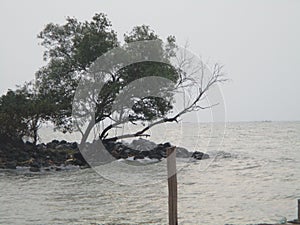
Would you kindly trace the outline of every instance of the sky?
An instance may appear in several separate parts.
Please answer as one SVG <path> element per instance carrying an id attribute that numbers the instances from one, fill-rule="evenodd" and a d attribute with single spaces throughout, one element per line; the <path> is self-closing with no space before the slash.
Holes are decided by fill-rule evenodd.
<path id="1" fill-rule="evenodd" d="M 224 70 L 230 80 L 221 86 L 226 108 L 226 121 L 261 121 L 265 120 L 280 121 L 300 120 L 300 1 L 296 0 L 193 0 L 179 1 L 175 0 L 153 1 L 128 0 L 124 1 L 109 0 L 111 1 L 97 0 L 82 1 L 74 0 L 53 0 L 49 1 L 31 0 L 0 0 L 0 25 L 1 29 L 0 44 L 0 94 L 5 93 L 9 89 L 14 89 L 16 85 L 32 80 L 36 71 L 45 64 L 42 59 L 44 49 L 39 44 L 37 35 L 47 23 L 64 23 L 67 16 L 75 17 L 81 20 L 90 20 L 95 13 L 103 12 L 107 14 L 120 38 L 135 26 L 144 24 L 148 25 L 163 38 L 171 34 L 176 36 L 178 45 L 183 45 L 188 41 L 190 50 L 211 62 L 217 62 L 224 65 Z"/>

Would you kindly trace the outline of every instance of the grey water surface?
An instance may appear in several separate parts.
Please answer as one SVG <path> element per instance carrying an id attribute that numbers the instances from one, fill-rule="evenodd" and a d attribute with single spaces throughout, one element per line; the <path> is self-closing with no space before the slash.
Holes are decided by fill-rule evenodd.
<path id="1" fill-rule="evenodd" d="M 213 136 L 211 124 L 201 124 L 185 123 L 179 126 L 170 124 L 153 132 L 151 140 L 159 142 L 169 141 L 176 145 L 185 147 L 192 151 L 196 150 L 208 152 L 213 158 L 206 161 L 189 161 L 185 159 L 177 159 L 178 175 L 178 204 L 179 224 L 253 224 L 261 222 L 278 222 L 285 219 L 296 219 L 297 201 L 300 196 L 300 122 L 249 122 L 245 123 L 229 123 L 226 128 L 223 142 L 218 141 L 214 142 L 214 138 L 220 140 L 220 136 Z M 115 162 L 116 166 L 106 166 L 97 170 L 89 169 L 80 170 L 74 169 L 68 171 L 41 173 L 32 173 L 21 171 L 0 171 L 0 224 L 6 225 L 13 224 L 161 224 L 167 224 L 168 220 L 166 162 L 139 166 Z"/>

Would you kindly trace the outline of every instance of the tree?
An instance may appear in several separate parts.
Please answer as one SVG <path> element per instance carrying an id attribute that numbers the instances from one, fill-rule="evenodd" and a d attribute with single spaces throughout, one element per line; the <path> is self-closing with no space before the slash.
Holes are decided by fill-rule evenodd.
<path id="1" fill-rule="evenodd" d="M 39 95 L 34 81 L 30 81 L 32 82 L 25 83 L 22 87 L 21 85 L 16 91 L 17 94 L 25 97 L 26 101 L 22 104 L 25 104 L 26 112 L 25 118 L 23 120 L 26 122 L 27 126 L 27 134 L 26 136 L 32 139 L 32 142 L 35 146 L 39 138 L 38 131 L 42 124 L 43 123 L 50 120 L 50 116 L 48 115 L 53 115 L 55 111 L 55 109 L 52 104 L 49 104 L 49 100 L 48 98 L 44 98 L 44 96 Z"/>
<path id="2" fill-rule="evenodd" d="M 26 115 L 23 114 L 26 112 L 26 104 L 27 100 L 25 96 L 17 93 L 11 90 L 9 90 L 5 95 L 1 96 L 0 101 L 0 127 L 1 125 L 0 133 L 1 141 L 5 142 L 12 141 L 20 141 L 27 133 L 27 125 L 25 119 Z"/>
<path id="3" fill-rule="evenodd" d="M 35 87 L 33 82 L 30 82 L 14 91 L 10 90 L 4 95 L 0 97 L 0 135 L 4 142 L 9 141 L 15 141 L 13 140 L 21 141 L 25 138 L 31 138 L 34 145 L 36 145 L 38 138 L 38 130 L 43 122 L 50 118 L 46 115 L 49 114 L 49 106 L 45 100 L 40 98 L 35 91 Z"/>
<path id="4" fill-rule="evenodd" d="M 42 41 L 41 43 L 46 49 L 43 59 L 49 63 L 40 69 L 36 74 L 37 85 L 39 90 L 39 94 L 42 99 L 47 99 L 47 102 L 53 106 L 54 111 L 50 113 L 51 120 L 56 126 L 56 127 L 64 132 L 72 131 L 71 117 L 72 107 L 72 102 L 74 97 L 75 91 L 81 76 L 87 71 L 90 65 L 95 59 L 109 50 L 119 45 L 116 33 L 112 30 L 110 22 L 104 14 L 97 14 L 93 17 L 91 22 L 80 22 L 73 18 L 67 18 L 66 24 L 61 25 L 50 23 L 44 29 L 38 36 Z"/>
<path id="5" fill-rule="evenodd" d="M 216 83 L 223 81 L 221 67 L 216 63 L 211 77 L 205 82 L 203 76 L 203 64 L 193 65 L 194 61 L 183 54 L 180 60 L 176 54 L 177 46 L 174 36 L 169 36 L 164 44 L 162 40 L 150 27 L 145 25 L 134 27 L 132 31 L 124 35 L 124 44 L 117 40 L 116 32 L 112 28 L 111 23 L 104 14 L 96 14 L 91 21 L 80 22 L 74 18 L 68 18 L 64 25 L 49 23 L 37 37 L 41 39 L 41 43 L 46 49 L 44 56 L 47 65 L 41 68 L 36 75 L 38 92 L 41 99 L 46 99 L 52 110 L 49 116 L 56 127 L 64 132 L 75 130 L 72 121 L 72 106 L 76 90 L 80 82 L 91 88 L 91 80 L 100 79 L 104 85 L 99 92 L 82 88 L 81 92 L 88 97 L 88 105 L 78 101 L 79 114 L 82 118 L 76 129 L 82 134 L 84 143 L 92 129 L 100 124 L 104 126 L 98 134 L 100 139 L 116 140 L 129 137 L 148 136 L 145 132 L 154 126 L 162 123 L 178 121 L 179 117 L 188 112 L 201 109 L 199 104 L 210 87 Z M 132 82 L 150 76 L 165 78 L 173 82 L 172 86 L 168 84 L 160 89 L 162 96 L 145 96 L 141 97 L 129 96 L 130 107 L 126 106 L 114 109 L 114 102 L 126 89 Z M 146 59 L 147 55 L 154 54 L 162 63 L 150 61 L 145 61 L 120 67 L 112 67 L 107 70 L 100 71 L 101 77 L 91 72 L 92 65 L 100 56 L 117 47 L 124 50 L 121 57 L 131 59 L 142 53 Z M 168 116 L 172 111 L 174 104 L 174 92 L 186 87 L 192 87 L 195 83 L 199 84 L 197 91 L 193 93 L 193 100 L 187 103 L 181 111 L 174 115 Z M 127 123 L 137 124 L 138 122 L 147 123 L 143 129 L 133 134 L 125 134 L 109 138 L 109 131 Z M 156 40 L 155 44 L 151 50 L 145 48 L 139 41 L 151 41 Z M 200 73 L 199 79 L 192 79 L 189 75 Z M 186 74 L 185 67 L 192 67 L 191 74 Z M 172 65 L 171 61 L 175 59 L 179 60 L 177 66 Z M 89 113 L 94 106 L 95 115 Z M 131 43 L 135 43 L 135 48 L 130 49 Z M 144 86 L 144 94 L 150 91 Z M 117 111 L 117 118 L 111 115 Z M 81 130 L 86 124 L 86 131 Z M 118 57 L 112 54 L 112 57 Z"/>

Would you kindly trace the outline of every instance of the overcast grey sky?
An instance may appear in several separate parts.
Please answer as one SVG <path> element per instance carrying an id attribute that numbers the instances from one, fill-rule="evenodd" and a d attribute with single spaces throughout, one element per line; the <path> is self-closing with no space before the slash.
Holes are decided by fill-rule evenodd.
<path id="1" fill-rule="evenodd" d="M 183 45 L 188 39 L 190 46 L 190 50 L 213 62 L 218 62 L 225 65 L 225 70 L 231 81 L 222 86 L 223 93 L 226 103 L 227 121 L 285 120 L 300 120 L 300 0 L 263 0 L 251 0 L 247 1 L 237 0 L 222 0 L 150 1 L 132 0 L 120 1 L 112 0 L 108 1 L 100 0 L 81 1 L 71 0 L 53 0 L 49 1 L 31 0 L 0 0 L 0 25 L 1 29 L 0 54 L 1 63 L 0 70 L 0 93 L 4 93 L 9 88 L 14 88 L 16 84 L 21 84 L 34 78 L 34 74 L 43 64 L 42 58 L 43 48 L 39 45 L 36 36 L 48 22 L 64 23 L 66 16 L 73 16 L 81 20 L 89 20 L 97 12 L 105 12 L 112 22 L 114 28 L 122 38 L 123 33 L 131 30 L 134 25 L 149 24 L 160 36 L 165 37 L 171 34 L 176 36 L 178 44 Z"/>

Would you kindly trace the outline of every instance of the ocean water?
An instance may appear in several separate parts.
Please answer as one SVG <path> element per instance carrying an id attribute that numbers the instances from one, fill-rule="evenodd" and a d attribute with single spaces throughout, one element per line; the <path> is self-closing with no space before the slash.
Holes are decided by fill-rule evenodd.
<path id="1" fill-rule="evenodd" d="M 179 224 L 209 224 L 213 225 L 230 224 L 253 224 L 261 222 L 279 222 L 285 220 L 295 219 L 297 215 L 297 199 L 300 199 L 300 122 L 248 122 L 246 123 L 228 123 L 225 130 L 220 125 L 186 123 L 182 124 L 168 124 L 153 131 L 151 139 L 159 143 L 169 141 L 175 145 L 185 147 L 192 151 L 197 150 L 207 152 L 212 156 L 210 160 L 198 161 L 190 161 L 183 159 L 177 159 L 178 176 L 178 208 Z M 158 163 L 137 165 L 131 163 L 117 162 L 98 168 L 80 170 L 76 169 L 67 171 L 43 173 L 30 173 L 22 171 L 0 171 L 0 224 L 133 224 L 168 224 L 168 203 L 166 161 Z M 43 129 L 43 141 L 51 140 L 54 136 L 49 129 Z M 70 135 L 63 139 L 73 139 Z"/>

